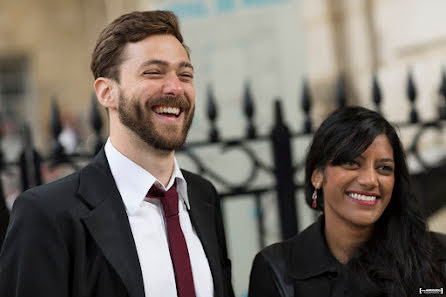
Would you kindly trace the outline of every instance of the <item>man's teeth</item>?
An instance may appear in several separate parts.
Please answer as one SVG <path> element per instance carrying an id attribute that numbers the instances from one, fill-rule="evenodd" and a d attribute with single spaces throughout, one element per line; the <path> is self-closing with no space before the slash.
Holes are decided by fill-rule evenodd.
<path id="1" fill-rule="evenodd" d="M 374 201 L 376 200 L 376 196 L 368 196 L 355 193 L 349 193 L 348 196 L 354 199 L 365 201 Z"/>
<path id="2" fill-rule="evenodd" d="M 172 114 L 176 116 L 178 116 L 180 112 L 180 108 L 174 107 L 156 107 L 154 111 L 159 114 Z"/>

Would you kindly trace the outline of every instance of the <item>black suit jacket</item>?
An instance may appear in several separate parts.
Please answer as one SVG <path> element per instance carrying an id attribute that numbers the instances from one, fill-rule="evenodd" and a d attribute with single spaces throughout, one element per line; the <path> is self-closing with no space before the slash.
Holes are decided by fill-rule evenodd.
<path id="1" fill-rule="evenodd" d="M 9 220 L 9 211 L 6 205 L 6 201 L 2 195 L 3 193 L 3 189 L 1 183 L 0 186 L 0 250 L 1 250 L 3 242 L 6 232 Z"/>
<path id="2" fill-rule="evenodd" d="M 136 249 L 124 204 L 116 186 L 103 149 L 89 165 L 78 172 L 49 184 L 30 189 L 18 197 L 14 204 L 5 240 L 0 256 L 0 296 L 15 297 L 41 296 L 46 297 L 111 297 L 116 296 L 145 297 L 142 275 Z M 188 194 L 190 201 L 190 218 L 205 250 L 213 277 L 215 297 L 233 296 L 231 281 L 231 265 L 227 255 L 226 244 L 219 199 L 214 188 L 209 182 L 194 174 L 183 170 L 183 174 L 188 184 Z"/>

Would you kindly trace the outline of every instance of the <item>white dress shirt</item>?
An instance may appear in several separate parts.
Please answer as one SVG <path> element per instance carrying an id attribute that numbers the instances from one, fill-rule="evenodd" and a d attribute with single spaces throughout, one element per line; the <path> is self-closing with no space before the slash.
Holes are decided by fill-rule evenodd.
<path id="1" fill-rule="evenodd" d="M 153 184 L 167 191 L 176 180 L 179 197 L 179 220 L 185 239 L 188 248 L 194 282 L 196 297 L 209 297 L 214 295 L 213 280 L 208 261 L 201 242 L 192 225 L 188 212 L 190 208 L 187 192 L 187 184 L 175 158 L 173 174 L 166 188 L 154 176 L 119 152 L 108 139 L 104 149 L 110 168 L 118 189 L 125 205 L 137 251 L 142 272 L 146 297 L 176 297 L 177 293 L 173 266 L 170 255 L 166 224 L 160 199 L 147 198 L 146 195 Z"/>

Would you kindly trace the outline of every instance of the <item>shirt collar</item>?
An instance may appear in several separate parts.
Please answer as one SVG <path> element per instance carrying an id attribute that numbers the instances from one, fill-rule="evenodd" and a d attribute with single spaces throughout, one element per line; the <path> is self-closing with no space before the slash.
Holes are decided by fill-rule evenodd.
<path id="1" fill-rule="evenodd" d="M 178 165 L 176 158 L 174 158 L 174 169 L 170 180 L 166 188 L 163 187 L 161 182 L 158 181 L 153 175 L 118 151 L 111 142 L 110 137 L 105 144 L 105 153 L 113 176 L 118 189 L 125 205 L 128 216 L 135 214 L 134 213 L 143 201 L 152 185 L 156 183 L 161 188 L 168 190 L 174 184 L 175 180 L 177 184 L 177 191 L 179 195 L 179 199 L 182 199 L 185 203 L 187 208 L 190 209 L 189 199 L 187 193 L 187 184 Z"/>

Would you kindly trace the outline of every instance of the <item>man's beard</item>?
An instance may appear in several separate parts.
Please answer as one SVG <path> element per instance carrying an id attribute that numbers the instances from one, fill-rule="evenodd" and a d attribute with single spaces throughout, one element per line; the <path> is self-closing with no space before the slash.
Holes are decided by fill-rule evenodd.
<path id="1" fill-rule="evenodd" d="M 144 107 L 141 106 L 136 98 L 128 99 L 121 93 L 118 104 L 118 110 L 120 122 L 132 131 L 142 140 L 149 145 L 157 149 L 165 151 L 170 151 L 177 150 L 183 147 L 194 115 L 194 108 L 189 101 L 181 97 L 177 97 L 167 96 L 149 99 Z M 182 110 L 183 121 L 180 125 L 156 123 L 153 117 L 152 107 L 157 105 L 162 105 L 174 107 L 178 107 Z"/>

